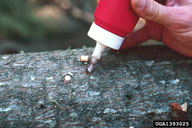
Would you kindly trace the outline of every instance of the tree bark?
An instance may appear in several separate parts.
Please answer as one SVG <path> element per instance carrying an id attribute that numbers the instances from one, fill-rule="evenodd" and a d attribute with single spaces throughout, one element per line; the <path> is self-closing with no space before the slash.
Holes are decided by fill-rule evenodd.
<path id="1" fill-rule="evenodd" d="M 4 128 L 30 128 L 53 128 L 60 127 L 64 128 L 79 127 L 127 127 L 153 127 L 153 120 L 169 120 L 169 103 L 174 102 L 181 104 L 185 102 L 189 103 L 188 115 L 188 119 L 192 121 L 192 114 L 191 110 L 192 100 L 192 59 L 182 56 L 163 46 L 141 46 L 121 53 L 114 53 L 110 51 L 105 52 L 102 59 L 97 65 L 92 75 L 86 75 L 85 70 L 87 64 L 81 63 L 77 58 L 81 55 L 91 55 L 93 48 L 78 49 L 62 51 L 35 53 L 30 53 L 0 56 L 0 126 Z M 73 74 L 71 82 L 63 82 L 64 76 L 69 72 Z"/>

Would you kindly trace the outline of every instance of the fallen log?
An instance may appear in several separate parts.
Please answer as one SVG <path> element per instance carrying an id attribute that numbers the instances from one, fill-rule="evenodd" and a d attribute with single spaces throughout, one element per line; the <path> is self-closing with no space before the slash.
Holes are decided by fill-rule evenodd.
<path id="1" fill-rule="evenodd" d="M 190 106 L 192 105 L 192 60 L 176 53 L 166 47 L 157 45 L 158 46 L 142 46 L 120 53 L 114 53 L 110 51 L 106 51 L 100 63 L 95 67 L 95 71 L 90 75 L 86 75 L 85 70 L 88 64 L 80 62 L 77 58 L 83 55 L 90 55 L 94 49 L 90 48 L 50 52 L 34 53 L 30 53 L 0 56 L 0 126 L 6 128 L 27 128 L 31 127 L 36 128 L 50 127 L 52 128 L 61 127 L 65 128 L 78 127 L 136 127 L 153 127 L 153 120 L 170 120 L 170 112 L 169 107 L 170 103 L 175 102 L 179 104 L 188 103 L 188 120 L 192 120 L 192 114 Z M 65 82 L 63 80 L 66 74 L 71 74 L 71 79 L 67 77 L 69 81 Z"/>

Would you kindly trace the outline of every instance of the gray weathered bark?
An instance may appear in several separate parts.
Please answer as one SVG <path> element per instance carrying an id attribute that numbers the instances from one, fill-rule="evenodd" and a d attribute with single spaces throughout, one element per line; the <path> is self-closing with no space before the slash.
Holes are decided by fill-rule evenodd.
<path id="1" fill-rule="evenodd" d="M 94 73 L 90 76 L 85 74 L 85 68 L 87 65 L 78 61 L 77 57 L 84 54 L 91 55 L 93 48 L 74 50 L 23 54 L 0 56 L 0 127 L 23 128 L 34 127 L 38 128 L 43 127 L 49 127 L 53 128 L 60 127 L 68 128 L 75 127 L 127 127 L 131 126 L 138 127 L 153 127 L 152 120 L 165 120 L 169 119 L 169 103 L 174 102 L 181 104 L 188 101 L 189 109 L 188 119 L 192 121 L 192 115 L 190 106 L 192 105 L 192 60 L 176 53 L 163 46 L 143 46 L 137 48 L 131 49 L 123 54 L 119 53 L 118 54 L 107 51 L 103 57 L 102 61 L 95 67 Z M 69 71 L 73 74 L 73 80 L 69 83 L 64 83 L 62 79 Z"/>

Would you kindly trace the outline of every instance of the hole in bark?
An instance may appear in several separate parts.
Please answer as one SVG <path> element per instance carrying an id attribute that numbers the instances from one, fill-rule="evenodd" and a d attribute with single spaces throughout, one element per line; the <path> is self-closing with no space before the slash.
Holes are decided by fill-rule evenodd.
<path id="1" fill-rule="evenodd" d="M 142 87 L 138 86 L 134 88 L 137 90 L 141 90 L 141 88 Z"/>
<path id="2" fill-rule="evenodd" d="M 41 104 L 40 107 L 40 109 L 45 109 L 47 107 L 45 105 Z"/>
<path id="3" fill-rule="evenodd" d="M 43 104 L 39 104 L 37 105 L 38 109 L 45 109 L 47 107 Z"/>
<path id="4" fill-rule="evenodd" d="M 126 96 L 127 99 L 130 100 L 133 98 L 132 95 L 133 94 L 128 93 Z"/>
<path id="5" fill-rule="evenodd" d="M 91 71 L 90 73 L 86 67 L 86 71 L 85 71 L 87 75 L 91 75 Z"/>

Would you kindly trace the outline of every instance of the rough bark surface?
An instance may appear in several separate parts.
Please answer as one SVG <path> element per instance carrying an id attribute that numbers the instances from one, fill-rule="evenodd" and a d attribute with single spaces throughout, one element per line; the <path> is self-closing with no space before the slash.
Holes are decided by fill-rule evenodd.
<path id="1" fill-rule="evenodd" d="M 192 61 L 191 59 L 178 54 L 163 46 L 144 46 L 135 48 L 123 53 L 113 53 L 109 51 L 105 52 L 102 60 L 95 68 L 94 73 L 90 76 L 85 74 L 85 70 L 86 64 L 79 62 L 77 58 L 81 55 L 91 55 L 93 48 L 50 52 L 34 53 L 0 56 L 0 126 L 3 128 L 27 128 L 31 127 L 36 128 L 53 128 L 60 127 L 65 128 L 80 127 L 111 127 L 153 127 L 152 120 L 165 120 L 170 119 L 169 114 L 169 103 L 174 102 L 181 104 L 185 102 L 189 103 L 188 115 L 188 119 L 192 121 L 192 114 L 191 110 L 192 100 Z M 64 83 L 62 79 L 69 72 L 73 73 L 73 77 L 71 83 Z"/>

